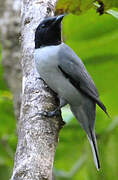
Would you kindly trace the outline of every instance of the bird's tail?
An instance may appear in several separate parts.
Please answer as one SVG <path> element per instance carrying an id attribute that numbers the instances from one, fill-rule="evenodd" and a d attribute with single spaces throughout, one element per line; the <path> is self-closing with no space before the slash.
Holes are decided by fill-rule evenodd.
<path id="1" fill-rule="evenodd" d="M 85 104 L 89 106 L 82 106 L 78 108 L 79 107 L 74 106 L 70 106 L 71 108 L 71 110 L 79 122 L 81 126 L 85 131 L 86 132 L 92 149 L 94 160 L 97 170 L 101 169 L 100 168 L 100 165 L 98 152 L 96 138 L 94 131 L 95 117 L 95 113 L 96 107 L 95 103 L 93 103 L 90 99 L 90 102 L 85 102 L 87 103 Z"/>
<path id="2" fill-rule="evenodd" d="M 98 150 L 97 146 L 96 137 L 94 132 L 92 132 L 91 128 L 90 131 L 90 136 L 87 136 L 91 146 L 93 154 L 95 164 L 98 171 L 100 170 L 100 164 Z"/>

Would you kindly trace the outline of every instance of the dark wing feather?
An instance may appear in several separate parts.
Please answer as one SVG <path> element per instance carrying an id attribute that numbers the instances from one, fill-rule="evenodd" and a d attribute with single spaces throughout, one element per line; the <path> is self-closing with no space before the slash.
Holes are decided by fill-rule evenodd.
<path id="1" fill-rule="evenodd" d="M 72 49 L 65 44 L 63 43 L 61 46 L 59 54 L 59 67 L 62 72 L 70 81 L 79 91 L 81 91 L 92 99 L 101 107 L 104 112 L 108 115 L 106 108 L 102 102 L 100 101 L 98 92 L 96 87 L 90 75 L 87 71 L 83 63 L 80 58 L 76 55 Z"/>

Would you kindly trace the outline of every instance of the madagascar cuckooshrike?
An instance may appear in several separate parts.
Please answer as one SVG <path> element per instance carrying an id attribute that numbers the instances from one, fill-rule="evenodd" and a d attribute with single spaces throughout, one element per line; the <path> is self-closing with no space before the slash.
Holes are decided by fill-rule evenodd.
<path id="1" fill-rule="evenodd" d="M 92 148 L 95 164 L 98 170 L 100 169 L 100 165 L 97 146 L 96 138 L 94 128 L 95 124 L 96 112 L 96 104 L 108 115 L 106 108 L 102 102 L 100 101 L 98 92 L 96 87 L 91 77 L 87 71 L 83 63 L 80 58 L 76 55 L 74 51 L 62 41 L 61 34 L 61 22 L 64 16 L 63 14 L 58 16 L 50 17 L 43 20 L 39 25 L 36 30 L 35 35 L 35 52 L 34 54 L 35 58 L 35 62 L 37 70 L 41 77 L 47 84 L 52 90 L 56 92 L 60 100 L 60 105 L 55 111 L 49 112 L 45 112 L 44 114 L 50 117 L 56 115 L 61 108 L 67 104 L 69 104 L 72 112 L 86 133 Z"/>

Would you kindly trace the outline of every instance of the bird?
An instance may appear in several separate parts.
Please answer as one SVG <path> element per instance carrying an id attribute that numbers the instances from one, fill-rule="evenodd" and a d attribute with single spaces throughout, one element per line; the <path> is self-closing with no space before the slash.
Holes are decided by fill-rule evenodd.
<path id="1" fill-rule="evenodd" d="M 45 82 L 57 95 L 59 99 L 60 103 L 58 107 L 54 111 L 48 112 L 44 111 L 41 114 L 49 117 L 56 116 L 62 107 L 69 104 L 71 110 L 73 114 L 78 121 L 80 125 L 86 133 L 92 149 L 95 165 L 98 171 L 100 168 L 100 163 L 98 150 L 95 132 L 96 107 L 96 104 L 108 115 L 105 105 L 101 101 L 99 97 L 98 91 L 95 85 L 93 80 L 82 61 L 72 49 L 62 41 L 62 21 L 65 15 L 65 14 L 55 16 L 47 17 L 43 20 L 41 22 L 36 29 L 35 34 L 35 39 L 34 37 L 35 44 L 34 57 L 36 69 L 40 76 Z"/>

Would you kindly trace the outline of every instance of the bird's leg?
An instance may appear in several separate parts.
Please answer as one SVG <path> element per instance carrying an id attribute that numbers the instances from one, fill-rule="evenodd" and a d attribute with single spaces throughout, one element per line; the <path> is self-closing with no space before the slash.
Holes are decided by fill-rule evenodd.
<path id="1" fill-rule="evenodd" d="M 60 98 L 60 104 L 54 111 L 46 112 L 46 111 L 39 113 L 40 115 L 48 117 L 51 117 L 60 115 L 60 112 L 61 108 L 65 106 L 66 104 L 67 106 L 67 101 L 63 100 L 65 99 Z"/>

